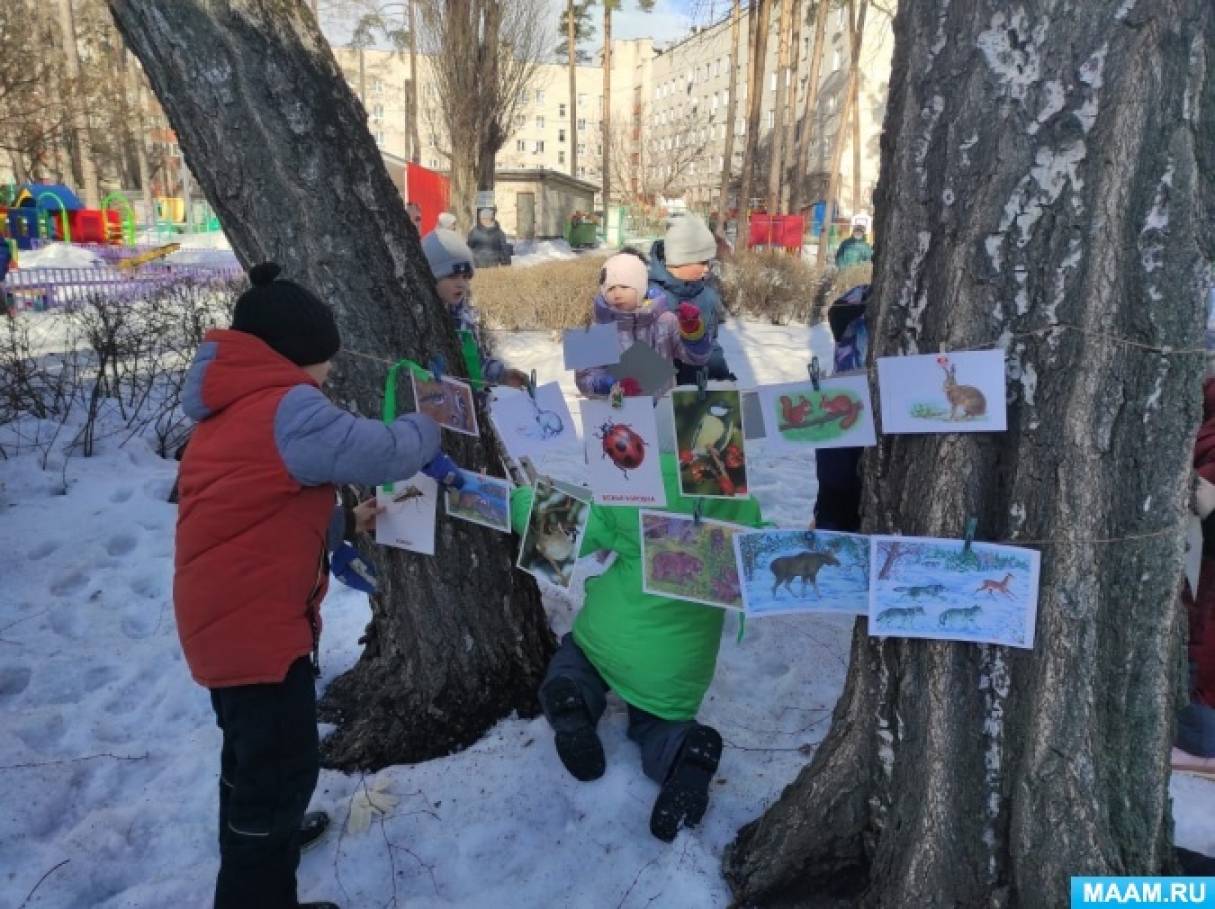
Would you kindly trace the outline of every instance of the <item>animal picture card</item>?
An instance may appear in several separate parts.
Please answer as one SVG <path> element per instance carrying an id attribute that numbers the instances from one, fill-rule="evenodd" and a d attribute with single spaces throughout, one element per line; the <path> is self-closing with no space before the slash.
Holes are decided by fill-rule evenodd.
<path id="1" fill-rule="evenodd" d="M 640 509 L 641 551 L 643 567 L 643 591 L 648 594 L 685 600 L 711 606 L 741 610 L 743 603 L 733 545 L 733 535 L 747 529 L 740 525 L 703 518 L 698 523 L 693 516 Z"/>
<path id="2" fill-rule="evenodd" d="M 486 526 L 499 531 L 510 532 L 510 500 L 512 487 L 509 481 L 462 469 L 460 473 L 465 480 L 461 488 L 448 487 L 445 492 L 446 513 L 450 517 Z"/>
<path id="3" fill-rule="evenodd" d="M 967 553 L 961 540 L 888 536 L 872 536 L 870 562 L 869 635 L 878 637 L 891 636 L 997 644 L 1033 649 L 1039 583 L 1040 553 L 1026 548 L 974 542 Z"/>
<path id="4" fill-rule="evenodd" d="M 564 368 L 568 370 L 613 365 L 620 361 L 620 351 L 615 322 L 591 324 L 587 328 L 566 330 L 563 335 Z"/>
<path id="5" fill-rule="evenodd" d="M 983 351 L 968 351 L 916 356 L 882 357 L 877 360 L 882 418 L 883 434 L 981 432 L 1001 432 L 1006 430 L 1006 388 L 1004 351 L 995 349 Z"/>
<path id="6" fill-rule="evenodd" d="M 820 379 L 818 392 L 810 381 L 760 387 L 756 389 L 761 402 L 764 424 L 767 429 L 766 437 L 773 448 L 793 452 L 816 448 L 874 446 L 876 441 L 870 390 L 866 375 Z"/>
<path id="7" fill-rule="evenodd" d="M 608 367 L 608 372 L 618 380 L 631 377 L 637 381 L 645 395 L 656 396 L 664 393 L 671 384 L 675 374 L 674 366 L 648 345 L 640 341 L 633 344 L 620 357 L 619 362 Z"/>
<path id="8" fill-rule="evenodd" d="M 437 381 L 423 380 L 411 373 L 416 410 L 429 416 L 442 426 L 463 434 L 475 436 L 479 434 L 474 399 L 471 386 L 464 381 L 444 375 Z"/>
<path id="9" fill-rule="evenodd" d="M 590 491 L 580 487 L 575 487 L 545 478 L 540 478 L 533 488 L 534 494 L 526 528 L 522 538 L 517 566 L 535 577 L 568 589 L 572 582 L 581 542 L 590 513 Z"/>
<path id="10" fill-rule="evenodd" d="M 377 487 L 377 504 L 385 510 L 376 517 L 375 535 L 377 543 L 427 555 L 435 555 L 435 533 L 438 496 L 438 482 L 420 473 L 407 480 L 394 483 L 392 492 L 385 491 L 384 487 Z"/>
<path id="11" fill-rule="evenodd" d="M 623 398 L 621 407 L 613 407 L 608 401 L 590 400 L 582 402 L 583 437 L 586 445 L 587 477 L 597 504 L 618 506 L 662 506 L 667 503 L 659 457 L 659 435 L 654 406 L 650 398 Z"/>
<path id="12" fill-rule="evenodd" d="M 491 421 L 508 454 L 517 461 L 529 457 L 543 469 L 547 455 L 560 450 L 577 451 L 579 445 L 574 423 L 559 384 L 552 382 L 535 388 L 534 400 L 526 391 L 497 386 L 493 391 L 489 403 Z"/>
<path id="13" fill-rule="evenodd" d="M 747 492 L 747 467 L 740 391 L 732 389 L 712 389 L 702 392 L 694 387 L 682 386 L 673 390 L 672 399 L 679 464 L 680 489 L 683 496 L 722 497 L 746 496 Z"/>
<path id="14" fill-rule="evenodd" d="M 761 616 L 800 612 L 824 612 L 865 616 L 868 610 L 870 575 L 869 560 L 870 550 L 869 537 L 849 533 L 797 530 L 761 530 L 736 533 L 734 542 L 745 610 L 748 616 Z"/>

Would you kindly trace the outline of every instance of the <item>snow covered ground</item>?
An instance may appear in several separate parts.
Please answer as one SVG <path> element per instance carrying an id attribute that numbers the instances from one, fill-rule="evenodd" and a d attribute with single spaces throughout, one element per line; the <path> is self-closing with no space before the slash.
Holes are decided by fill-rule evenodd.
<path id="1" fill-rule="evenodd" d="M 0 550 L 7 555 L 0 595 L 0 752 L 0 909 L 28 906 L 41 909 L 209 907 L 216 863 L 216 792 L 220 738 L 206 692 L 190 680 L 179 649 L 170 597 L 175 508 L 164 502 L 176 468 L 136 440 L 119 449 L 112 440 L 88 461 L 52 454 L 44 470 L 35 451 L 5 460 L 0 479 Z M 825 732 L 845 674 L 850 618 L 780 615 L 750 622 L 740 643 L 733 618 L 727 622 L 718 673 L 701 716 L 721 730 L 727 743 L 706 821 L 668 846 L 650 837 L 647 820 L 657 787 L 641 774 L 636 748 L 624 735 L 624 708 L 615 700 L 600 726 L 610 766 L 603 780 L 578 784 L 559 766 L 544 720 L 505 719 L 467 751 L 425 764 L 393 767 L 366 777 L 323 771 L 313 805 L 334 816 L 332 833 L 301 861 L 301 895 L 336 900 L 346 908 L 394 905 L 417 907 L 717 907 L 729 901 L 719 870 L 721 853 L 740 826 L 757 816 L 795 776 Z M 801 378 L 812 349 L 825 359 L 830 345 L 823 330 L 743 323 L 724 329 L 728 358 L 744 385 Z M 755 450 L 755 491 L 769 520 L 804 527 L 815 492 L 812 467 L 796 458 L 776 458 Z M 324 685 L 355 662 L 368 611 L 365 597 L 335 585 L 325 605 Z M 1195 779 L 1175 779 L 1178 840 L 1192 848 L 1215 851 L 1215 788 Z M 559 380 L 577 411 L 558 345 L 546 332 L 499 336 L 500 350 L 512 365 L 537 369 L 540 381 Z M 557 633 L 568 629 L 578 597 L 549 594 L 545 600 Z M 364 830 L 346 822 L 369 798 L 389 810 Z M 11 443 L 12 426 L 0 428 L 0 441 Z"/>

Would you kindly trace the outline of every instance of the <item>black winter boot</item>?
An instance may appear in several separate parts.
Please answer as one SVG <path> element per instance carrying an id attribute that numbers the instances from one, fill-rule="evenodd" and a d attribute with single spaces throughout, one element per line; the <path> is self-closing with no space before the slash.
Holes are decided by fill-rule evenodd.
<path id="1" fill-rule="evenodd" d="M 324 811 L 307 812 L 301 824 L 300 833 L 300 852 L 306 851 L 317 844 L 326 832 L 330 822 L 329 815 Z"/>
<path id="2" fill-rule="evenodd" d="M 568 771 L 579 781 L 591 781 L 602 777 L 605 771 L 605 754 L 585 702 L 573 680 L 559 677 L 551 680 L 541 689 L 540 697 L 555 732 L 555 746 L 559 757 Z"/>
<path id="3" fill-rule="evenodd" d="M 718 732 L 710 727 L 698 724 L 688 734 L 673 767 L 654 804 L 650 824 L 651 833 L 660 840 L 671 843 L 681 827 L 693 827 L 701 820 L 708 806 L 710 785 L 719 763 L 722 749 L 722 741 Z"/>
<path id="4" fill-rule="evenodd" d="M 334 903 L 326 901 L 320 902 L 311 902 L 298 904 L 298 909 L 341 909 L 338 905 Z"/>

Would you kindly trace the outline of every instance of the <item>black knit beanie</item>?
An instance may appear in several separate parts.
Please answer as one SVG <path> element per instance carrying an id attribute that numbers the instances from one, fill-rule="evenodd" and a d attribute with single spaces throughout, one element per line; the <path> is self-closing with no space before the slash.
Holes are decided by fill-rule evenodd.
<path id="1" fill-rule="evenodd" d="M 255 335 L 277 352 L 299 366 L 318 364 L 332 359 L 340 349 L 341 341 L 335 318 L 330 307 L 309 290 L 292 281 L 277 278 L 282 269 L 276 263 L 266 262 L 255 266 L 248 272 L 252 287 L 238 298 L 234 311 L 232 329 Z"/>

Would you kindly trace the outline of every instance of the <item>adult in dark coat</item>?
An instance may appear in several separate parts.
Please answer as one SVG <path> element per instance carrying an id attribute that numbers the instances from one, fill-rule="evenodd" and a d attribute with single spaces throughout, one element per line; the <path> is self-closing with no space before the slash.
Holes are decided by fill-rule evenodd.
<path id="1" fill-rule="evenodd" d="M 480 268 L 489 268 L 501 265 L 510 265 L 514 248 L 508 243 L 506 235 L 496 219 L 496 208 L 483 208 L 478 211 L 478 223 L 468 234 L 467 243 L 473 254 L 475 267 Z"/>

